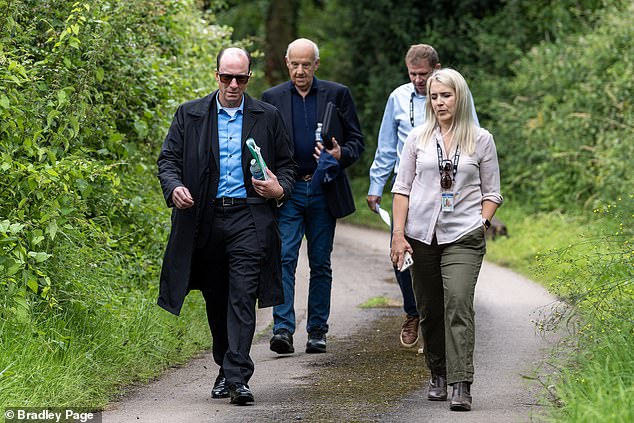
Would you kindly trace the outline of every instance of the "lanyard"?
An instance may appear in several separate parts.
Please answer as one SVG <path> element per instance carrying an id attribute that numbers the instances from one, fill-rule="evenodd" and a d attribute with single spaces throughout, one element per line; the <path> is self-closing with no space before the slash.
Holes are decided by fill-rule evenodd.
<path id="1" fill-rule="evenodd" d="M 409 108 L 410 116 L 410 122 L 412 127 L 414 127 L 414 103 L 415 92 L 412 92 L 410 98 Z"/>
<path id="2" fill-rule="evenodd" d="M 455 184 L 455 177 L 457 173 L 458 164 L 459 160 L 460 153 L 459 152 L 458 146 L 456 146 L 455 154 L 454 154 L 452 174 L 452 180 Z M 442 179 L 443 167 L 443 163 L 444 161 L 442 157 L 442 150 L 437 140 L 437 148 L 438 158 L 439 172 Z"/>

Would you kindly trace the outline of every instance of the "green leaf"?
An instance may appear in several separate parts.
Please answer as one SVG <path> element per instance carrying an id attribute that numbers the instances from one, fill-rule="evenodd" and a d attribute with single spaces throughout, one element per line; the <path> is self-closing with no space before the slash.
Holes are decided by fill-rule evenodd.
<path id="1" fill-rule="evenodd" d="M 29 278 L 27 281 L 27 286 L 32 292 L 37 293 L 38 293 L 38 289 L 39 287 L 36 279 L 32 278 Z"/>
<path id="2" fill-rule="evenodd" d="M 47 126 L 51 126 L 52 123 L 55 118 L 56 118 L 60 115 L 60 111 L 53 109 L 48 113 L 47 120 Z"/>
<path id="3" fill-rule="evenodd" d="M 55 220 L 50 220 L 48 226 L 46 230 L 46 233 L 48 233 L 51 239 L 54 239 L 57 232 L 59 228 L 58 229 L 57 221 Z"/>
<path id="4" fill-rule="evenodd" d="M 8 97 L 4 94 L 3 93 L 0 97 L 0 106 L 6 109 L 8 109 L 10 106 L 10 102 Z"/>
<path id="5" fill-rule="evenodd" d="M 8 231 L 9 233 L 14 234 L 19 233 L 24 227 L 24 225 L 19 223 L 14 223 L 9 226 Z"/>
<path id="6" fill-rule="evenodd" d="M 40 263 L 45 261 L 53 255 L 43 252 L 35 252 L 31 251 L 27 254 L 31 257 L 35 259 L 36 263 Z"/>
<path id="7" fill-rule="evenodd" d="M 36 235 L 38 236 L 34 236 L 31 241 L 31 245 L 34 247 L 38 245 L 40 242 L 44 240 L 44 236 L 40 235 Z"/>

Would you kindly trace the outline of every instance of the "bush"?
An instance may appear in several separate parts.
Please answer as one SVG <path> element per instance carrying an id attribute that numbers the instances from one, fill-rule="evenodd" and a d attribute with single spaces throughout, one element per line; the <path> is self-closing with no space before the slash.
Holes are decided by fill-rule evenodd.
<path id="1" fill-rule="evenodd" d="M 515 77 L 507 88 L 516 94 L 511 102 L 498 102 L 495 107 L 499 112 L 494 125 L 502 168 L 503 186 L 509 197 L 520 200 L 534 210 L 549 210 L 582 207 L 590 207 L 618 196 L 623 187 L 631 186 L 634 182 L 629 160 L 634 154 L 634 147 L 630 141 L 634 130 L 634 113 L 631 100 L 634 93 L 634 55 L 630 54 L 634 37 L 634 30 L 628 18 L 634 10 L 632 3 L 620 8 L 616 2 L 600 13 L 595 32 L 563 38 L 556 43 L 545 43 L 535 48 L 517 64 Z"/>
<path id="2" fill-rule="evenodd" d="M 125 381 L 135 377 L 136 361 L 146 361 L 146 369 L 157 372 L 176 356 L 190 354 L 208 335 L 205 325 L 178 322 L 155 306 L 159 266 L 170 220 L 155 175 L 157 153 L 177 104 L 210 91 L 216 53 L 228 42 L 229 30 L 209 23 L 213 16 L 203 17 L 194 0 L 145 0 L 118 1 L 0 0 L 0 342 L 3 352 L 0 358 L 0 404 L 39 401 L 34 404 L 66 404 L 78 391 L 54 388 L 61 366 L 72 360 L 86 371 L 69 374 L 66 384 L 81 387 L 113 370 L 108 382 L 120 381 L 126 365 L 135 367 Z M 106 385 L 100 392 L 108 392 L 111 385 Z M 135 331 L 135 338 L 124 335 Z"/>
<path id="3" fill-rule="evenodd" d="M 634 254 L 632 242 L 634 238 L 634 195 L 630 194 L 605 204 L 594 210 L 601 228 L 598 234 L 587 234 L 583 240 L 540 256 L 539 264 L 544 274 L 552 274 L 554 269 L 558 269 L 556 277 L 550 282 L 550 290 L 564 301 L 552 318 L 554 322 L 566 322 L 573 330 L 574 335 L 564 368 L 556 377 L 556 392 L 559 407 L 552 412 L 552 421 L 596 422 L 621 422 L 634 420 L 634 366 L 631 359 L 631 352 L 634 347 Z"/>

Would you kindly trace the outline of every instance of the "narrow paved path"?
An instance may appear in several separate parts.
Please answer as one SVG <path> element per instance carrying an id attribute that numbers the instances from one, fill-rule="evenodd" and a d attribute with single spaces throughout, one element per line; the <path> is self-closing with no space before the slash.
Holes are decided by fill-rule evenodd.
<path id="1" fill-rule="evenodd" d="M 412 380 L 412 391 L 396 405 L 367 421 L 402 422 L 508 422 L 539 421 L 534 415 L 540 409 L 536 404 L 537 383 L 525 379 L 543 357 L 548 343 L 535 332 L 531 319 L 536 318 L 539 311 L 555 301 L 543 288 L 514 273 L 485 262 L 476 291 L 476 381 L 473 386 L 474 405 L 471 413 L 449 412 L 447 402 L 430 402 L 425 399 L 425 380 Z M 170 423 L 191 422 L 267 422 L 322 421 L 309 417 L 310 400 L 298 397 L 299 387 L 314 383 L 316 370 L 329 361 L 331 353 L 312 355 L 304 353 L 308 269 L 304 245 L 297 273 L 296 307 L 298 322 L 295 343 L 296 353 L 289 356 L 280 356 L 270 351 L 268 345 L 272 317 L 270 309 L 258 310 L 258 333 L 251 352 L 257 368 L 250 384 L 256 399 L 255 405 L 243 407 L 232 406 L 228 400 L 212 400 L 209 394 L 217 369 L 209 353 L 192 360 L 188 365 L 170 370 L 165 376 L 147 385 L 136 389 L 120 401 L 110 405 L 102 415 L 103 423 L 134 422 Z M 333 259 L 334 278 L 329 338 L 333 344 L 386 315 L 379 309 L 362 309 L 358 306 L 373 297 L 386 297 L 398 300 L 400 295 L 389 264 L 389 233 L 338 224 Z M 342 392 L 333 392 L 332 401 L 336 402 Z M 389 386 L 376 386 L 386 391 L 389 396 Z"/>

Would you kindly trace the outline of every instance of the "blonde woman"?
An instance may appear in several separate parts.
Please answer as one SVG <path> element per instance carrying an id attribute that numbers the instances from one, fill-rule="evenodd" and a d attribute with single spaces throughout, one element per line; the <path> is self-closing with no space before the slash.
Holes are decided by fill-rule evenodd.
<path id="1" fill-rule="evenodd" d="M 431 372 L 428 395 L 429 400 L 443 401 L 447 399 L 447 383 L 453 387 L 450 409 L 456 411 L 470 411 L 472 402 L 470 387 L 473 381 L 473 356 L 475 333 L 473 301 L 476 283 L 486 249 L 485 233 L 496 210 L 501 203 L 499 168 L 495 144 L 492 135 L 488 131 L 477 126 L 472 116 L 468 86 L 461 74 L 452 69 L 447 68 L 435 71 L 428 81 L 426 103 L 426 123 L 412 130 L 405 143 L 398 175 L 392 190 L 393 194 L 394 227 L 391 254 L 392 263 L 398 268 L 402 266 L 406 252 L 412 255 L 414 263 L 411 269 L 414 289 L 424 342 L 426 364 Z"/>

